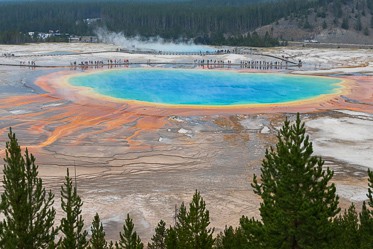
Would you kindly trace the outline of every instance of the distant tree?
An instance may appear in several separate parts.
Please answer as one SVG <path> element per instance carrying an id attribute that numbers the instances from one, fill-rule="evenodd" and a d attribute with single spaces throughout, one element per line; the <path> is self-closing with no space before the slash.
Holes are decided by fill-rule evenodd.
<path id="1" fill-rule="evenodd" d="M 369 31 L 368 27 L 365 27 L 364 30 L 364 35 L 369 36 Z"/>
<path id="2" fill-rule="evenodd" d="M 99 215 L 96 212 L 96 214 L 94 217 L 91 228 L 92 235 L 90 241 L 89 249 L 107 249 L 108 247 L 108 245 L 105 239 L 105 231 L 104 231 L 102 223 L 101 223 Z"/>
<path id="3" fill-rule="evenodd" d="M 132 220 L 129 215 L 127 213 L 127 217 L 123 226 L 123 230 L 120 234 L 120 238 L 119 243 L 116 247 L 118 249 L 143 249 L 144 247 L 143 243 L 141 241 L 140 237 L 139 237 L 134 229 L 134 224 Z"/>
<path id="4" fill-rule="evenodd" d="M 334 0 L 333 3 L 333 12 L 335 17 L 337 18 L 341 18 L 343 15 L 342 5 L 341 0 Z"/>
<path id="5" fill-rule="evenodd" d="M 371 13 L 373 13 L 373 0 L 367 0 L 367 6 Z"/>
<path id="6" fill-rule="evenodd" d="M 65 182 L 63 186 L 61 186 L 61 207 L 65 214 L 65 217 L 62 218 L 61 223 L 60 229 L 64 236 L 60 240 L 60 248 L 63 249 L 82 249 L 87 247 L 88 243 L 87 237 L 88 233 L 84 229 L 84 221 L 81 214 L 82 210 L 81 209 L 83 203 L 81 199 L 77 193 L 77 189 L 73 184 L 72 180 L 69 175 L 69 169 L 67 169 L 67 174 L 65 178 Z"/>
<path id="7" fill-rule="evenodd" d="M 327 28 L 327 24 L 325 20 L 324 19 L 322 26 L 323 29 L 326 29 Z"/>
<path id="8" fill-rule="evenodd" d="M 324 9 L 323 9 L 317 13 L 317 16 L 322 18 L 326 18 L 326 13 Z"/>
<path id="9" fill-rule="evenodd" d="M 38 167 L 35 163 L 35 157 L 29 153 L 27 147 L 23 156 L 15 134 L 10 130 L 8 136 L 9 140 L 6 144 L 3 174 L 3 193 L 1 194 L 0 211 L 4 218 L 0 223 L 0 247 L 8 249 L 25 249 L 48 248 L 54 245 L 54 240 L 58 230 L 54 228 L 55 209 L 52 206 L 54 202 L 54 196 L 51 192 L 47 192 L 43 186 L 42 180 L 38 175 Z"/>
<path id="10" fill-rule="evenodd" d="M 261 43 L 261 39 L 259 35 L 255 30 L 251 35 L 251 45 L 255 47 L 259 47 Z"/>
<path id="11" fill-rule="evenodd" d="M 165 249 L 166 247 L 165 239 L 167 234 L 166 223 L 162 220 L 161 220 L 155 229 L 155 233 L 151 239 L 151 242 L 148 243 L 148 249 Z"/>
<path id="12" fill-rule="evenodd" d="M 312 26 L 309 22 L 308 18 L 306 18 L 306 19 L 303 26 L 304 29 L 312 29 Z"/>
<path id="13" fill-rule="evenodd" d="M 339 21 L 338 22 L 338 18 L 334 18 L 333 20 L 333 24 L 336 25 L 338 25 Z"/>
<path id="14" fill-rule="evenodd" d="M 361 31 L 362 29 L 362 25 L 360 13 L 357 18 L 357 19 L 356 23 L 355 28 L 357 31 Z"/>
<path id="15" fill-rule="evenodd" d="M 332 229 L 331 219 L 339 212 L 337 195 L 335 185 L 329 183 L 333 175 L 333 171 L 328 168 L 324 171 L 323 166 L 324 162 L 321 158 L 312 156 L 313 150 L 312 145 L 306 132 L 305 125 L 301 122 L 299 112 L 292 126 L 287 119 L 277 137 L 276 151 L 272 148 L 266 151 L 261 170 L 261 178 L 259 183 L 257 176 L 254 175 L 253 184 L 254 192 L 260 196 L 263 201 L 260 206 L 260 214 L 263 221 L 257 223 L 264 225 L 262 229 L 252 221 L 248 229 L 251 234 L 260 236 L 259 240 L 265 248 L 324 248 L 331 240 L 330 236 Z"/>
<path id="16" fill-rule="evenodd" d="M 350 29 L 349 28 L 349 20 L 346 16 L 346 18 L 343 18 L 342 22 L 341 27 L 342 28 L 346 30 Z"/>

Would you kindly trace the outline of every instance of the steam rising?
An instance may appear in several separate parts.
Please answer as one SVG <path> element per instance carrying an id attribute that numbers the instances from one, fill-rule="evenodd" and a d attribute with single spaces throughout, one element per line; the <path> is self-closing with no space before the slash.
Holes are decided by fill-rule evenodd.
<path id="1" fill-rule="evenodd" d="M 161 51 L 164 52 L 211 52 L 215 50 L 212 47 L 200 45 L 196 45 L 191 39 L 187 42 L 183 41 L 177 42 L 168 42 L 163 39 L 159 37 L 152 37 L 146 40 L 139 36 L 128 38 L 123 35 L 123 33 L 117 33 L 109 31 L 105 28 L 98 28 L 95 32 L 100 42 L 109 43 L 114 44 L 124 49 L 131 50 L 143 50 L 147 51 L 151 50 L 157 52 Z"/>

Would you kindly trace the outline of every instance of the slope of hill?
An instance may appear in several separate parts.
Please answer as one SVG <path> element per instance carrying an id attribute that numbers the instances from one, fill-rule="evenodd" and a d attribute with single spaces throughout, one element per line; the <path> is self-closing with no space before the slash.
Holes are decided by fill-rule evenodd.
<path id="1" fill-rule="evenodd" d="M 330 43 L 370 44 L 373 44 L 373 0 L 354 0 L 350 1 L 332 0 L 330 1 L 318 1 L 321 3 L 314 8 L 311 8 L 305 11 L 294 13 L 271 24 L 263 26 L 257 29 L 258 34 L 264 34 L 268 32 L 285 40 L 292 41 L 314 40 L 319 42 Z"/>

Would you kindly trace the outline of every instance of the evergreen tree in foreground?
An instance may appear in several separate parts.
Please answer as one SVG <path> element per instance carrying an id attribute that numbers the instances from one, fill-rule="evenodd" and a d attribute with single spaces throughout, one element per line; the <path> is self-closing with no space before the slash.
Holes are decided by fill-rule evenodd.
<path id="1" fill-rule="evenodd" d="M 165 241 L 166 235 L 166 223 L 162 220 L 161 220 L 155 229 L 155 233 L 151 239 L 151 243 L 148 243 L 148 249 L 165 249 L 166 247 Z"/>
<path id="2" fill-rule="evenodd" d="M 62 187 L 61 185 L 61 206 L 66 215 L 61 221 L 61 225 L 60 229 L 63 234 L 63 236 L 60 241 L 60 249 L 81 249 L 86 248 L 88 244 L 87 237 L 87 231 L 84 230 L 84 221 L 81 214 L 82 210 L 81 209 L 83 203 L 77 193 L 77 189 L 73 185 L 72 180 L 69 175 L 69 169 L 67 169 L 67 175 L 65 178 L 66 181 Z"/>
<path id="3" fill-rule="evenodd" d="M 253 243 L 249 244 L 247 240 L 245 234 L 244 236 L 243 231 L 240 227 L 235 229 L 231 226 L 229 227 L 225 227 L 225 230 L 218 235 L 215 242 L 215 247 L 213 248 L 220 249 L 237 249 L 246 248 L 244 249 L 253 248 L 258 248 L 256 247 L 252 247 Z"/>
<path id="4" fill-rule="evenodd" d="M 141 241 L 140 237 L 139 237 L 134 229 L 134 224 L 132 220 L 129 215 L 127 213 L 127 217 L 123 226 L 123 232 L 124 233 L 120 232 L 120 238 L 119 245 L 115 245 L 117 249 L 143 249 L 144 247 L 143 243 Z"/>
<path id="5" fill-rule="evenodd" d="M 366 202 L 364 202 L 362 208 L 362 210 L 359 216 L 360 220 L 360 227 L 359 232 L 361 239 L 361 247 L 359 248 L 364 249 L 373 248 L 373 210 L 369 209 L 367 206 Z M 368 195 L 367 193 L 368 201 L 368 206 L 370 206 L 370 208 L 373 208 L 373 172 L 369 170 L 368 171 Z"/>
<path id="6" fill-rule="evenodd" d="M 373 248 L 373 235 L 372 237 L 373 231 L 373 218 L 372 211 L 368 209 L 368 208 L 365 202 L 363 202 L 362 210 L 359 215 L 360 221 L 359 231 L 360 239 L 360 248 L 363 249 L 369 249 Z"/>
<path id="7" fill-rule="evenodd" d="M 42 179 L 38 177 L 38 167 L 35 163 L 35 157 L 29 153 L 27 147 L 24 156 L 22 156 L 20 147 L 14 133 L 10 130 L 8 135 L 9 140 L 6 144 L 6 152 L 4 169 L 3 184 L 4 191 L 1 195 L 0 212 L 5 218 L 0 223 L 0 246 L 7 249 L 18 248 L 26 249 L 31 248 L 47 248 L 54 243 L 54 239 L 57 232 L 54 226 L 55 209 L 52 206 L 54 202 L 53 200 L 54 196 L 51 192 L 47 192 L 42 185 Z"/>
<path id="8" fill-rule="evenodd" d="M 287 119 L 278 135 L 278 142 L 275 150 L 272 148 L 266 151 L 261 170 L 261 178 L 259 183 L 257 176 L 254 175 L 253 184 L 254 192 L 262 198 L 262 202 L 260 206 L 260 214 L 262 218 L 263 234 L 260 238 L 252 239 L 261 241 L 261 248 L 326 248 L 330 241 L 332 225 L 331 220 L 340 210 L 338 206 L 338 198 L 334 184 L 328 184 L 334 174 L 329 168 L 323 170 L 324 161 L 318 157 L 312 156 L 313 151 L 312 144 L 306 134 L 305 126 L 301 121 L 298 112 L 295 124 L 291 125 Z M 250 235 L 261 234 L 256 232 L 259 226 L 253 221 L 253 225 L 249 224 L 247 230 Z M 241 227 L 246 224 L 241 222 Z"/>
<path id="9" fill-rule="evenodd" d="M 105 236 L 105 232 L 103 228 L 103 226 L 98 215 L 97 212 L 92 223 L 91 229 L 92 235 L 90 240 L 90 244 L 89 248 L 92 249 L 104 249 L 108 248 L 107 241 L 106 243 Z"/>
<path id="10" fill-rule="evenodd" d="M 339 215 L 334 221 L 334 239 L 332 242 L 332 248 L 345 249 L 356 248 L 360 248 L 361 235 L 359 232 L 359 219 L 354 204 L 351 204 L 348 210 L 345 210 L 343 215 Z"/>
<path id="11" fill-rule="evenodd" d="M 212 248 L 215 240 L 213 238 L 214 228 L 209 228 L 210 223 L 209 218 L 209 212 L 206 208 L 206 204 L 198 191 L 197 190 L 193 196 L 192 202 L 189 205 L 189 211 L 186 208 L 183 202 L 177 216 L 177 222 L 175 227 L 168 229 L 166 238 L 167 248 L 193 249 L 195 248 L 204 249 L 208 249 Z"/>
<path id="12" fill-rule="evenodd" d="M 368 203 L 371 208 L 373 208 L 373 171 L 368 170 L 368 194 L 367 196 L 369 199 Z"/>

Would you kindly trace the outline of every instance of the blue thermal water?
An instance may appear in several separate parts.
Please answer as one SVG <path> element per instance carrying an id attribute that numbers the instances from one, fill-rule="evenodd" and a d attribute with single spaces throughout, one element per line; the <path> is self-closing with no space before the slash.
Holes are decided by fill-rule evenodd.
<path id="1" fill-rule="evenodd" d="M 140 43 L 135 45 L 137 49 L 153 50 L 157 52 L 161 51 L 162 52 L 179 52 L 186 53 L 184 52 L 191 53 L 211 53 L 216 51 L 216 49 L 212 47 L 202 45 L 188 44 L 178 43 L 180 44 L 166 43 L 146 43 L 142 44 Z"/>
<path id="2" fill-rule="evenodd" d="M 164 69 L 127 69 L 108 71 L 73 77 L 68 81 L 75 86 L 91 87 L 97 93 L 121 99 L 134 100 L 155 103 L 178 105 L 211 105 L 215 106 L 224 105 L 263 104 L 270 104 L 302 100 L 317 97 L 323 94 L 328 94 L 333 93 L 341 87 L 338 83 L 342 80 L 331 78 L 285 75 L 281 74 L 240 73 L 228 71 L 219 71 Z"/>
<path id="3" fill-rule="evenodd" d="M 78 53 L 67 51 L 54 51 L 52 52 L 48 52 L 43 55 L 74 55 Z"/>

